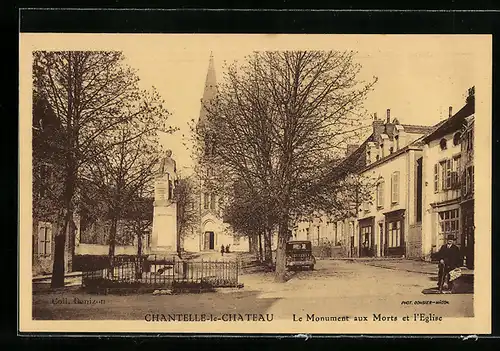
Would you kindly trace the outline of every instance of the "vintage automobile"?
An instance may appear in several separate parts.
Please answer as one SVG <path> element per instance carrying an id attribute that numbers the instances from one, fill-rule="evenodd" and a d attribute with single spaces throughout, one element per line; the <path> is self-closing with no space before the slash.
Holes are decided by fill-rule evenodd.
<path id="1" fill-rule="evenodd" d="M 289 269 L 306 268 L 313 271 L 316 260 L 312 253 L 312 245 L 310 241 L 289 241 L 286 245 L 286 267 Z"/>

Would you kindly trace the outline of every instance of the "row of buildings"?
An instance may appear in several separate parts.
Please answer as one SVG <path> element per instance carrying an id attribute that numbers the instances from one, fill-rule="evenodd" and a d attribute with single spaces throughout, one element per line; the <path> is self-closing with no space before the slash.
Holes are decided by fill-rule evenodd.
<path id="1" fill-rule="evenodd" d="M 337 249 L 337 254 L 349 257 L 400 257 L 433 260 L 434 255 L 450 234 L 454 235 L 464 257 L 464 263 L 472 269 L 474 262 L 474 137 L 475 97 L 474 88 L 469 89 L 464 106 L 454 115 L 450 106 L 448 118 L 433 126 L 425 126 L 401 124 L 397 118 L 391 118 L 390 109 L 383 120 L 374 116 L 371 135 L 360 145 L 350 145 L 344 162 L 354 166 L 355 173 L 374 180 L 375 184 L 371 200 L 353 204 L 353 212 L 344 218 L 327 219 L 323 218 L 299 223 L 293 231 L 293 239 L 312 240 L 315 246 L 321 245 L 321 241 L 327 242 Z"/>

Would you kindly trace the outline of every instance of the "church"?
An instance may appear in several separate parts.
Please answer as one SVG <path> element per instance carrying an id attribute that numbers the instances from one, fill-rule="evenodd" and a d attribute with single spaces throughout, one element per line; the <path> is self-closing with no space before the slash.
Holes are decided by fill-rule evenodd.
<path id="1" fill-rule="evenodd" d="M 213 162 L 209 162 L 201 167 L 197 167 L 199 173 L 203 172 L 203 176 L 197 173 L 198 190 L 197 201 L 199 225 L 193 229 L 193 234 L 183 238 L 183 249 L 188 252 L 216 251 L 220 251 L 221 246 L 228 247 L 231 252 L 235 251 L 244 252 L 249 251 L 249 242 L 247 237 L 239 235 L 233 232 L 229 224 L 224 222 L 220 206 L 221 202 L 220 195 L 208 188 L 205 183 L 210 180 L 210 176 L 213 175 L 213 168 L 217 166 Z M 208 122 L 206 108 L 215 97 L 217 93 L 215 68 L 213 55 L 211 53 L 201 103 L 200 113 L 198 123 L 199 128 Z M 206 155 L 213 151 L 208 149 L 203 151 Z"/>

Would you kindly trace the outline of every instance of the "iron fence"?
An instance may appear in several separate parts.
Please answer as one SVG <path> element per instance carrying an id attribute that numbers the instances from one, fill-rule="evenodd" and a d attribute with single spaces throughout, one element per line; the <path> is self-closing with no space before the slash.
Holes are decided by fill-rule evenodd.
<path id="1" fill-rule="evenodd" d="M 95 285 L 99 283 L 106 282 L 110 285 L 126 285 L 159 288 L 171 288 L 176 285 L 188 284 L 199 284 L 212 287 L 235 287 L 239 285 L 239 280 L 238 280 L 240 267 L 238 261 L 224 261 L 210 260 L 188 261 L 172 258 L 155 256 L 152 260 L 145 257 L 123 257 L 117 258 L 114 262 L 114 267 L 82 272 L 82 286 L 88 286 Z"/>

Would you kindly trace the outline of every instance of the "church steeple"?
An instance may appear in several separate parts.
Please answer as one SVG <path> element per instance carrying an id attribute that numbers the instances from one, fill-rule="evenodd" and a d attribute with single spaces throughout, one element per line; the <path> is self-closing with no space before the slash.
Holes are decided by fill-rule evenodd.
<path id="1" fill-rule="evenodd" d="M 201 106 L 199 120 L 199 125 L 203 125 L 206 121 L 207 115 L 207 111 L 205 106 L 208 105 L 215 96 L 217 92 L 216 83 L 216 78 L 214 62 L 213 54 L 211 53 L 210 55 L 208 69 L 204 89 L 203 96 L 201 100 Z"/>

